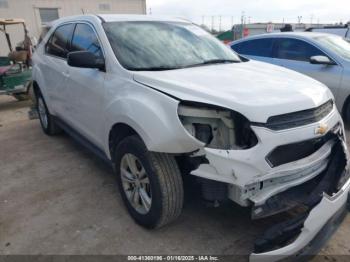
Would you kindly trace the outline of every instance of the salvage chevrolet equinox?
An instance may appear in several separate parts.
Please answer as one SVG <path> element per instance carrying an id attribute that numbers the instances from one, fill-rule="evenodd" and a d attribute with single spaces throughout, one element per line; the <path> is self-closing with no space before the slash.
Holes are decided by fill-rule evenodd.
<path id="1" fill-rule="evenodd" d="M 281 221 L 268 229 L 255 242 L 250 260 L 269 261 L 316 252 L 316 248 L 342 220 L 347 209 L 349 185 L 347 166 L 348 160 L 342 120 L 335 106 L 333 97 L 327 87 L 317 81 L 287 69 L 256 61 L 250 61 L 237 55 L 201 28 L 185 20 L 157 18 L 153 16 L 116 15 L 86 15 L 61 19 L 55 22 L 33 56 L 33 80 L 41 126 L 46 135 L 54 135 L 64 130 L 114 166 L 123 200 L 132 218 L 139 224 L 148 228 L 161 227 L 175 220 L 181 213 L 184 200 L 183 178 L 190 176 L 196 177 L 201 186 L 202 196 L 205 200 L 219 203 L 228 199 L 251 210 L 252 220 L 260 220 L 279 214 Z"/>

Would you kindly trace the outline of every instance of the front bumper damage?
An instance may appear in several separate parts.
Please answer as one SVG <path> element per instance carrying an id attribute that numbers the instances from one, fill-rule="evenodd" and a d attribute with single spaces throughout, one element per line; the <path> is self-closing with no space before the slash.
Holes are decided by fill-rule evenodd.
<path id="1" fill-rule="evenodd" d="M 324 193 L 320 202 L 315 207 L 314 206 L 306 217 L 302 217 L 297 220 L 293 221 L 289 224 L 285 223 L 285 233 L 281 228 L 281 234 L 287 234 L 294 230 L 290 236 L 293 237 L 293 233 L 297 232 L 297 237 L 287 245 L 270 251 L 260 253 L 256 252 L 250 255 L 250 261 L 257 261 L 266 262 L 283 260 L 288 258 L 292 259 L 307 255 L 316 255 L 325 242 L 326 242 L 341 223 L 347 211 L 347 204 L 350 185 L 350 181 L 348 181 L 338 193 L 332 196 Z M 277 227 L 270 230 L 276 232 Z"/>
<path id="2" fill-rule="evenodd" d="M 250 255 L 251 261 L 278 261 L 290 257 L 296 257 L 304 255 L 316 255 L 322 245 L 330 236 L 342 220 L 346 211 L 350 186 L 349 173 L 347 170 L 347 162 L 344 152 L 344 148 L 339 140 L 333 147 L 332 154 L 327 169 L 317 177 L 297 187 L 292 188 L 272 198 L 259 208 L 266 209 L 268 214 L 270 210 L 288 210 L 293 212 L 292 217 L 266 230 L 264 234 L 256 240 L 255 244 L 254 253 Z"/>
<path id="3" fill-rule="evenodd" d="M 342 220 L 346 211 L 350 185 L 348 166 L 348 157 L 342 122 L 338 113 L 334 111 L 329 116 L 314 124 L 284 132 L 275 132 L 262 128 L 253 129 L 259 138 L 259 143 L 256 147 L 246 150 L 236 151 L 205 149 L 196 153 L 196 157 L 203 155 L 207 161 L 198 166 L 191 174 L 207 179 L 226 183 L 228 188 L 227 192 L 229 198 L 243 206 L 252 207 L 252 219 L 262 219 L 273 216 L 278 218 L 283 215 L 282 222 L 276 224 L 268 229 L 256 240 L 253 253 L 249 256 L 251 261 L 277 261 L 291 257 L 293 258 L 303 255 L 312 255 L 317 253 L 322 244 L 326 241 Z M 298 160 L 272 167 L 263 156 L 267 156 L 272 150 L 281 145 L 291 144 L 300 141 L 300 136 L 308 141 L 317 138 L 314 144 L 318 147 L 309 155 Z M 325 123 L 329 128 L 328 133 L 320 136 L 315 135 L 315 131 L 321 123 Z"/>

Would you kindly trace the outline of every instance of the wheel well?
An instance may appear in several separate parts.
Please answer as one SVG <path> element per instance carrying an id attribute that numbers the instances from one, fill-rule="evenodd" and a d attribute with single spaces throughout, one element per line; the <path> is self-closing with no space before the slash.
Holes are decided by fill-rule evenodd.
<path id="1" fill-rule="evenodd" d="M 114 156 L 114 151 L 117 145 L 125 138 L 129 136 L 136 135 L 138 135 L 136 131 L 133 128 L 126 124 L 122 123 L 118 123 L 114 125 L 113 126 L 109 134 L 109 149 L 112 160 Z"/>
<path id="2" fill-rule="evenodd" d="M 33 90 L 36 98 L 37 96 L 41 91 L 40 90 L 40 88 L 37 82 L 35 81 L 33 81 Z"/>
<path id="3" fill-rule="evenodd" d="M 346 119 L 347 115 L 345 114 L 347 114 L 346 110 L 348 105 L 349 105 L 350 101 L 350 96 L 348 96 L 345 101 L 343 105 L 341 114 L 342 114 L 343 119 L 347 120 Z"/>

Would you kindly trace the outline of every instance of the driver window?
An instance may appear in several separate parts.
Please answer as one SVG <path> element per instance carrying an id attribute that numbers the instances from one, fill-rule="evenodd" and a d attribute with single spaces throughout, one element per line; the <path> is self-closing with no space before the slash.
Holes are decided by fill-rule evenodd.
<path id="1" fill-rule="evenodd" d="M 77 24 L 74 34 L 72 42 L 71 51 L 88 51 L 94 54 L 99 58 L 103 58 L 103 55 L 101 47 L 95 32 L 94 31 L 91 26 L 90 26 L 86 24 Z"/>

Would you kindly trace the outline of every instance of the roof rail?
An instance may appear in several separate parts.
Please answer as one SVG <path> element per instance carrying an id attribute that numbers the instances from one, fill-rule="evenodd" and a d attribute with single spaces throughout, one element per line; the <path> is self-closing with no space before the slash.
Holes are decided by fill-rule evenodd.
<path id="1" fill-rule="evenodd" d="M 315 27 L 310 27 L 305 30 L 306 31 L 310 32 L 315 29 L 344 29 L 349 28 L 349 25 L 347 24 L 343 25 L 337 25 L 331 26 Z"/>
<path id="2" fill-rule="evenodd" d="M 106 22 L 104 18 L 99 15 L 96 14 L 96 16 L 100 19 L 102 23 L 105 23 Z"/>

